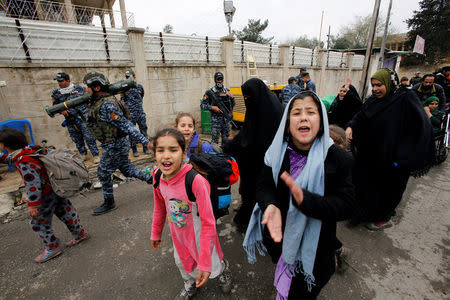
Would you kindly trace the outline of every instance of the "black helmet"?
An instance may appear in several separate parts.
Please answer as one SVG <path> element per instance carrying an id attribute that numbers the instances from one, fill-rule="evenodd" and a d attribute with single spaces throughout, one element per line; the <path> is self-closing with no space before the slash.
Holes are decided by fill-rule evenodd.
<path id="1" fill-rule="evenodd" d="M 214 75 L 214 79 L 215 83 L 216 81 L 221 79 L 222 81 L 224 78 L 224 77 L 223 73 L 219 72 L 216 72 Z"/>
<path id="2" fill-rule="evenodd" d="M 91 86 L 97 84 L 104 87 L 108 86 L 110 84 L 108 80 L 105 75 L 101 73 L 96 71 L 89 71 L 83 78 L 83 83 L 87 85 L 87 86 Z"/>

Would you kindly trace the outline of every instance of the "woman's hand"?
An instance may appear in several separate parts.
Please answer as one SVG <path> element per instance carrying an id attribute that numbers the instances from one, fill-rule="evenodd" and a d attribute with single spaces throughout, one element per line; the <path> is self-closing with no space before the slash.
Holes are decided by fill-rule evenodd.
<path id="1" fill-rule="evenodd" d="M 156 251 L 157 250 L 160 248 L 160 243 L 161 245 L 162 240 L 151 240 L 151 245 L 152 249 Z"/>
<path id="2" fill-rule="evenodd" d="M 275 243 L 276 242 L 281 242 L 282 238 L 282 221 L 281 212 L 279 208 L 272 204 L 269 204 L 264 212 L 264 216 L 262 221 L 261 224 L 266 225 L 269 230 L 271 236 Z"/>
<path id="3" fill-rule="evenodd" d="M 29 216 L 33 218 L 37 218 L 38 210 L 38 208 L 36 207 L 28 207 L 28 212 Z"/>
<path id="4" fill-rule="evenodd" d="M 431 118 L 433 116 L 431 112 L 429 107 L 427 106 L 425 106 L 424 109 L 428 117 Z"/>
<path id="5" fill-rule="evenodd" d="M 298 206 L 303 202 L 303 193 L 302 188 L 298 185 L 297 184 L 291 176 L 290 176 L 285 170 L 280 177 L 285 183 L 287 187 L 291 190 L 291 193 L 295 200 Z"/>
<path id="6" fill-rule="evenodd" d="M 196 287 L 198 288 L 204 285 L 208 280 L 211 273 L 206 271 L 198 270 L 198 274 L 196 280 Z"/>
<path id="7" fill-rule="evenodd" d="M 346 131 L 345 129 L 345 134 L 348 142 L 352 141 L 352 129 L 351 127 L 347 127 Z"/>

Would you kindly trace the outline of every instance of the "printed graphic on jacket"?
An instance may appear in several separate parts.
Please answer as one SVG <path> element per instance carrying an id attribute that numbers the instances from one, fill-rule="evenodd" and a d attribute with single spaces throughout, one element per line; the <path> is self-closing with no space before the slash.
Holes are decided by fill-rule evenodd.
<path id="1" fill-rule="evenodd" d="M 179 228 L 183 228 L 183 227 L 187 226 L 186 217 L 186 215 L 191 212 L 189 212 L 189 206 L 187 201 L 183 201 L 178 199 L 174 198 L 170 199 L 168 204 L 170 212 L 169 215 L 168 220 L 173 223 Z"/>

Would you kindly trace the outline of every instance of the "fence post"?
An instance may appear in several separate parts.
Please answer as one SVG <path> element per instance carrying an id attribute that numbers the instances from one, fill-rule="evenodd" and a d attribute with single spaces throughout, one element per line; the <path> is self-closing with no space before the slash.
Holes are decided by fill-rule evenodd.
<path id="1" fill-rule="evenodd" d="M 209 48 L 208 37 L 207 35 L 205 39 L 206 45 L 206 58 L 208 64 L 209 62 Z"/>
<path id="2" fill-rule="evenodd" d="M 279 48 L 279 53 L 278 64 L 282 66 L 282 81 L 283 83 L 287 81 L 289 72 L 288 70 L 289 64 L 289 54 L 290 46 L 285 44 L 281 44 L 277 47 Z"/>
<path id="3" fill-rule="evenodd" d="M 351 79 L 351 75 L 352 69 L 353 61 L 355 53 L 353 52 L 347 52 L 347 58 L 346 65 L 348 69 L 348 73 L 347 77 L 350 77 Z"/>
<path id="4" fill-rule="evenodd" d="M 162 59 L 162 63 L 165 63 L 165 59 L 164 46 L 162 34 L 162 32 L 159 32 L 160 42 L 161 55 Z"/>
<path id="5" fill-rule="evenodd" d="M 237 83 L 237 81 L 233 80 L 234 68 L 233 54 L 234 44 L 234 38 L 229 36 L 225 36 L 220 39 L 222 45 L 221 49 L 222 53 L 222 60 L 225 65 L 225 72 L 224 76 L 225 86 L 232 86 L 232 85 Z"/>
<path id="6" fill-rule="evenodd" d="M 321 68 L 320 75 L 319 83 L 316 90 L 318 95 L 322 95 L 322 93 L 324 93 L 323 85 L 325 81 L 326 75 L 327 77 L 326 70 L 327 65 L 326 58 L 327 60 L 326 56 L 328 51 L 320 49 L 318 53 L 317 66 Z"/>

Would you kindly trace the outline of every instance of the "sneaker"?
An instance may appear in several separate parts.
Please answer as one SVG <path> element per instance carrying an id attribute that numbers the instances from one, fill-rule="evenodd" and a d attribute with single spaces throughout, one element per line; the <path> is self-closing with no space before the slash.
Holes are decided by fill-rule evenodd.
<path id="1" fill-rule="evenodd" d="M 341 248 L 337 249 L 335 253 L 336 257 L 336 271 L 339 273 L 343 273 L 348 269 L 349 265 L 349 260 L 351 252 L 352 251 L 348 248 L 343 246 Z"/>
<path id="2" fill-rule="evenodd" d="M 95 164 L 99 164 L 100 162 L 100 157 L 99 156 L 95 156 L 93 159 L 93 163 Z"/>
<path id="3" fill-rule="evenodd" d="M 74 246 L 83 241 L 89 238 L 91 236 L 87 233 L 89 232 L 84 232 L 84 233 L 81 237 L 77 238 L 73 238 L 73 239 L 66 243 L 66 247 L 70 247 Z"/>
<path id="4" fill-rule="evenodd" d="M 374 231 L 382 230 L 393 226 L 392 222 L 389 220 L 390 221 L 382 222 L 378 222 L 368 223 L 364 226 L 368 229 Z"/>
<path id="5" fill-rule="evenodd" d="M 37 263 L 44 263 L 51 259 L 56 257 L 63 253 L 62 252 L 61 248 L 60 249 L 59 247 L 53 250 L 45 249 L 40 255 L 35 258 L 34 261 Z"/>
<path id="6" fill-rule="evenodd" d="M 139 152 L 137 151 L 133 151 L 133 157 L 139 157 Z"/>
<path id="7" fill-rule="evenodd" d="M 224 259 L 223 262 L 225 266 L 223 271 L 222 274 L 220 274 L 218 278 L 219 282 L 219 284 L 223 293 L 227 294 L 231 292 L 232 286 L 231 272 L 229 269 L 229 264 L 228 260 Z"/>
<path id="8" fill-rule="evenodd" d="M 175 300 L 186 300 L 190 299 L 196 294 L 197 290 L 196 286 L 195 288 L 195 283 L 188 288 L 190 289 L 186 289 L 186 287 L 183 287 L 179 294 L 173 299 Z"/>
<path id="9" fill-rule="evenodd" d="M 143 148 L 143 152 L 148 155 L 152 152 L 147 148 Z"/>

